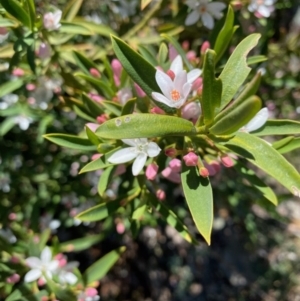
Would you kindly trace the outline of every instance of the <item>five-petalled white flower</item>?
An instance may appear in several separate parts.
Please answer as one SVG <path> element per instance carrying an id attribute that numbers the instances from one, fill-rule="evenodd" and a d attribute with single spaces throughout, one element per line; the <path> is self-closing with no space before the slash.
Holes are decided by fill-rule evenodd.
<path id="1" fill-rule="evenodd" d="M 252 0 L 248 7 L 249 12 L 253 12 L 259 15 L 259 16 L 268 18 L 274 10 L 275 9 L 274 4 L 277 1 L 275 0 Z"/>
<path id="2" fill-rule="evenodd" d="M 145 138 L 139 138 L 135 139 L 121 139 L 124 143 L 130 146 L 117 151 L 113 155 L 109 157 L 108 162 L 115 164 L 120 164 L 128 162 L 134 159 L 132 167 L 132 172 L 134 176 L 138 175 L 143 168 L 145 164 L 148 157 L 155 157 L 159 154 L 161 150 L 158 145 L 154 142 L 150 142 Z"/>
<path id="3" fill-rule="evenodd" d="M 177 55 L 171 64 L 170 69 L 175 75 L 180 73 L 180 72 L 184 71 L 183 67 L 183 63 L 182 58 L 180 55 Z M 202 72 L 200 69 L 196 68 L 187 73 L 187 82 L 191 84 L 200 76 Z"/>
<path id="4" fill-rule="evenodd" d="M 44 14 L 43 18 L 43 22 L 44 28 L 50 31 L 59 29 L 61 26 L 60 21 L 62 16 L 62 12 L 61 10 L 57 10 L 54 13 L 50 12 Z"/>
<path id="5" fill-rule="evenodd" d="M 212 29 L 214 26 L 214 17 L 215 19 L 219 19 L 223 16 L 222 15 L 221 11 L 227 6 L 223 3 L 221 2 L 209 2 L 209 0 L 187 0 L 186 3 L 193 11 L 188 15 L 185 21 L 185 25 L 191 25 L 195 23 L 201 18 L 203 25 L 209 29 Z"/>
<path id="6" fill-rule="evenodd" d="M 40 257 L 41 258 L 35 257 L 29 257 L 25 260 L 27 265 L 32 269 L 30 271 L 26 273 L 24 280 L 26 282 L 31 282 L 37 280 L 41 278 L 46 282 L 44 275 L 48 278 L 52 279 L 52 276 L 57 270 L 59 266 L 59 261 L 57 260 L 53 260 L 52 257 L 52 253 L 49 247 L 46 246 L 42 251 Z"/>
<path id="7" fill-rule="evenodd" d="M 185 70 L 180 71 L 175 74 L 174 80 L 172 80 L 170 76 L 163 72 L 164 71 L 157 70 L 155 76 L 156 81 L 161 90 L 163 94 L 156 92 L 152 92 L 152 96 L 155 100 L 165 104 L 170 107 L 179 108 L 185 103 L 188 96 L 191 90 L 192 84 L 188 81 L 187 74 Z"/>
<path id="8" fill-rule="evenodd" d="M 265 107 L 260 110 L 248 123 L 239 130 L 240 131 L 250 133 L 248 132 L 252 132 L 262 127 L 266 122 L 269 116 L 268 109 Z"/>

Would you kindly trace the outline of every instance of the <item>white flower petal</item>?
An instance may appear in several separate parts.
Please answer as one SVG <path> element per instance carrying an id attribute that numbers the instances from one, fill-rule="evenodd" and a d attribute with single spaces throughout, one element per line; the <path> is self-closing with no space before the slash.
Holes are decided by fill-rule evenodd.
<path id="1" fill-rule="evenodd" d="M 25 259 L 26 264 L 31 268 L 36 268 L 41 267 L 42 263 L 40 259 L 36 257 L 29 257 Z"/>
<path id="2" fill-rule="evenodd" d="M 174 79 L 174 85 L 175 89 L 179 91 L 181 95 L 183 91 L 183 87 L 187 82 L 187 74 L 185 70 L 182 71 L 177 74 L 176 75 Z"/>
<path id="3" fill-rule="evenodd" d="M 191 70 L 189 73 L 188 71 L 187 77 L 187 81 L 192 84 L 201 74 L 203 72 L 199 69 L 195 69 Z"/>
<path id="4" fill-rule="evenodd" d="M 36 280 L 41 277 L 42 273 L 41 270 L 37 269 L 33 269 L 26 273 L 26 274 L 24 278 L 24 281 L 27 282 L 31 282 Z"/>
<path id="5" fill-rule="evenodd" d="M 58 260 L 55 260 L 51 261 L 51 262 L 47 264 L 47 268 L 49 271 L 53 271 L 53 272 L 57 270 L 59 266 L 59 262 Z"/>
<path id="6" fill-rule="evenodd" d="M 157 156 L 160 152 L 161 150 L 159 146 L 154 142 L 151 142 L 148 144 L 147 153 L 149 157 L 153 157 Z"/>
<path id="7" fill-rule="evenodd" d="M 113 155 L 108 158 L 108 162 L 115 164 L 119 164 L 128 162 L 134 159 L 137 155 L 135 151 L 135 147 L 130 147 L 119 150 L 113 154 Z"/>
<path id="8" fill-rule="evenodd" d="M 160 93 L 156 92 L 152 92 L 152 98 L 157 101 L 165 104 L 170 107 L 176 107 L 176 103 L 172 101 L 165 96 Z"/>
<path id="9" fill-rule="evenodd" d="M 193 85 L 189 83 L 185 83 L 187 84 L 184 84 L 182 91 L 183 89 L 183 99 L 184 97 L 185 101 L 188 96 L 191 90 L 192 86 Z"/>
<path id="10" fill-rule="evenodd" d="M 173 83 L 171 79 L 168 75 L 163 72 L 159 70 L 157 70 L 155 76 L 156 81 L 161 90 L 166 97 L 169 97 L 170 94 L 172 89 L 173 89 Z"/>
<path id="11" fill-rule="evenodd" d="M 182 59 L 180 55 L 177 55 L 175 59 L 173 61 L 170 67 L 170 71 L 171 69 L 175 74 L 175 75 L 183 70 L 183 64 Z"/>
<path id="12" fill-rule="evenodd" d="M 258 13 L 264 17 L 268 18 L 268 16 L 269 18 L 271 14 L 271 10 L 267 7 L 263 5 L 262 5 L 258 8 L 257 12 L 258 10 Z"/>
<path id="13" fill-rule="evenodd" d="M 123 142 L 128 145 L 134 147 L 136 147 L 136 143 L 137 144 L 135 139 L 122 139 Z"/>
<path id="14" fill-rule="evenodd" d="M 56 26 L 58 25 L 60 21 L 62 16 L 62 11 L 60 10 L 58 10 L 54 12 L 53 16 L 54 18 L 54 22 Z"/>
<path id="15" fill-rule="evenodd" d="M 262 108 L 254 117 L 254 118 L 250 120 L 246 126 L 244 127 L 247 132 L 251 132 L 256 130 L 263 126 L 266 122 L 269 116 L 268 109 L 266 108 Z"/>
<path id="16" fill-rule="evenodd" d="M 52 253 L 50 248 L 46 246 L 42 251 L 41 254 L 40 258 L 41 258 L 42 263 L 50 263 L 50 262 L 52 258 Z"/>
<path id="17" fill-rule="evenodd" d="M 224 3 L 218 2 L 212 2 L 207 5 L 207 11 L 211 14 L 216 18 L 218 19 L 222 16 L 221 12 L 224 8 L 225 10 L 226 5 Z"/>
<path id="18" fill-rule="evenodd" d="M 187 17 L 185 21 L 185 25 L 188 26 L 194 24 L 199 20 L 200 16 L 199 12 L 196 10 L 195 10 L 191 12 Z"/>
<path id="19" fill-rule="evenodd" d="M 95 132 L 100 125 L 95 123 L 88 123 L 84 126 L 86 126 L 93 132 Z"/>
<path id="20" fill-rule="evenodd" d="M 185 3 L 186 5 L 193 9 L 195 9 L 196 8 L 198 3 L 196 2 L 198 1 L 192 0 L 187 0 Z"/>
<path id="21" fill-rule="evenodd" d="M 147 154 L 145 153 L 140 153 L 136 158 L 132 166 L 132 172 L 134 176 L 137 176 L 143 168 L 146 162 L 147 158 Z"/>
<path id="22" fill-rule="evenodd" d="M 214 25 L 214 21 L 213 17 L 208 13 L 206 12 L 201 15 L 201 19 L 203 23 L 203 25 L 209 29 L 213 29 Z"/>
<path id="23" fill-rule="evenodd" d="M 66 272 L 64 276 L 65 281 L 71 285 L 74 285 L 77 281 L 78 279 L 76 275 L 70 272 Z"/>

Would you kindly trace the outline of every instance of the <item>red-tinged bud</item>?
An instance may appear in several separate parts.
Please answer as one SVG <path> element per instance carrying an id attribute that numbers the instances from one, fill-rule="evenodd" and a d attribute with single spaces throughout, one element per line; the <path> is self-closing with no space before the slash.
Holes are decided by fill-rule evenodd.
<path id="1" fill-rule="evenodd" d="M 182 42 L 182 48 L 186 51 L 190 48 L 190 44 L 189 41 L 186 40 Z"/>
<path id="2" fill-rule="evenodd" d="M 22 77 L 25 73 L 23 69 L 19 68 L 15 68 L 12 73 L 14 76 L 18 77 Z"/>
<path id="3" fill-rule="evenodd" d="M 213 167 L 215 171 L 215 173 L 219 173 L 221 169 L 220 163 L 214 160 L 215 161 L 212 161 L 208 164 Z"/>
<path id="4" fill-rule="evenodd" d="M 96 78 L 100 78 L 101 76 L 100 72 L 95 68 L 90 68 L 90 70 L 89 71 L 92 76 Z"/>
<path id="5" fill-rule="evenodd" d="M 209 172 L 209 176 L 213 176 L 217 173 L 216 172 L 212 165 L 208 164 L 207 162 L 203 162 L 204 166 L 208 171 Z"/>
<path id="6" fill-rule="evenodd" d="M 20 275 L 16 273 L 12 275 L 7 278 L 6 277 L 6 282 L 10 284 L 14 284 L 18 282 L 19 282 L 20 278 Z"/>
<path id="7" fill-rule="evenodd" d="M 158 200 L 162 201 L 165 200 L 166 196 L 165 190 L 164 192 L 162 189 L 158 189 L 156 192 L 156 198 L 157 196 Z"/>
<path id="8" fill-rule="evenodd" d="M 207 168 L 203 167 L 201 167 L 199 171 L 200 175 L 205 178 L 207 178 L 209 176 L 209 172 Z"/>
<path id="9" fill-rule="evenodd" d="M 174 148 L 169 148 L 165 150 L 165 155 L 169 157 L 173 158 L 177 156 L 177 150 Z"/>
<path id="10" fill-rule="evenodd" d="M 221 157 L 221 161 L 224 166 L 228 168 L 232 167 L 234 163 L 233 162 L 231 158 L 228 156 L 226 155 Z"/>
<path id="11" fill-rule="evenodd" d="M 26 85 L 26 89 L 27 91 L 31 91 L 35 90 L 36 87 L 35 84 L 29 83 Z"/>
<path id="12" fill-rule="evenodd" d="M 157 107 L 153 107 L 150 111 L 150 113 L 155 114 L 159 114 L 164 115 L 165 113 L 161 108 Z"/>
<path id="13" fill-rule="evenodd" d="M 98 123 L 101 124 L 108 120 L 108 118 L 106 114 L 103 114 L 101 115 L 96 118 Z"/>
<path id="14" fill-rule="evenodd" d="M 192 50 L 190 51 L 188 51 L 186 55 L 186 58 L 191 62 L 195 60 L 196 60 L 197 56 L 196 58 L 196 52 Z"/>
<path id="15" fill-rule="evenodd" d="M 134 83 L 134 86 L 136 90 L 138 96 L 141 97 L 145 97 L 146 95 L 146 94 L 138 84 Z"/>
<path id="16" fill-rule="evenodd" d="M 147 179 L 152 181 L 155 180 L 155 179 L 157 175 L 158 169 L 158 165 L 154 163 L 152 163 L 148 165 L 146 169 L 145 176 L 146 174 Z"/>
<path id="17" fill-rule="evenodd" d="M 93 161 L 98 159 L 103 155 L 101 154 L 94 154 L 93 156 L 92 154 L 91 160 Z"/>
<path id="18" fill-rule="evenodd" d="M 181 165 L 182 167 L 181 160 L 175 158 L 173 159 L 169 162 L 169 167 L 171 168 L 172 172 L 179 173 L 181 170 Z"/>
<path id="19" fill-rule="evenodd" d="M 13 212 L 9 214 L 8 218 L 11 220 L 15 220 L 17 217 L 16 213 L 13 213 Z"/>
<path id="20" fill-rule="evenodd" d="M 202 87 L 198 89 L 197 90 L 197 95 L 200 96 L 201 96 L 203 91 L 203 87 Z"/>
<path id="21" fill-rule="evenodd" d="M 206 50 L 210 48 L 210 43 L 207 41 L 203 42 L 203 43 L 201 47 L 201 50 L 200 51 L 201 55 L 204 55 L 206 51 Z"/>
<path id="22" fill-rule="evenodd" d="M 171 70 L 168 70 L 166 73 L 173 81 L 175 77 L 175 73 Z"/>
<path id="23" fill-rule="evenodd" d="M 118 234 L 123 234 L 125 231 L 125 227 L 124 223 L 120 222 L 119 221 L 116 225 L 116 230 Z"/>
<path id="24" fill-rule="evenodd" d="M 197 166 L 198 162 L 198 156 L 193 152 L 189 152 L 188 154 L 183 157 L 184 163 L 185 161 L 186 166 Z"/>
<path id="25" fill-rule="evenodd" d="M 202 90 L 203 81 L 202 77 L 197 78 L 193 83 L 192 86 L 192 90 L 196 91 L 201 88 Z"/>

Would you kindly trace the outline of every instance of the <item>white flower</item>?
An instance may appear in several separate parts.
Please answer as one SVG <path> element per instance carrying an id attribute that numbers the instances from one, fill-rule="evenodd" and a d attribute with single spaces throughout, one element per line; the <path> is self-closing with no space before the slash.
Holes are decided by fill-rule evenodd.
<path id="1" fill-rule="evenodd" d="M 192 84 L 188 82 L 187 74 L 184 70 L 179 72 L 175 75 L 174 82 L 170 77 L 170 76 L 157 69 L 155 77 L 157 83 L 163 93 L 163 94 L 156 92 L 152 92 L 152 96 L 155 100 L 163 103 L 170 107 L 179 108 L 185 103 L 188 96 L 191 90 Z"/>
<path id="2" fill-rule="evenodd" d="M 75 270 L 73 269 L 78 267 L 79 263 L 75 261 L 67 263 L 64 267 L 59 268 L 58 273 L 58 277 L 61 284 L 65 284 L 67 283 L 71 285 L 74 285 L 77 281 L 78 280 L 77 276 L 71 271 Z"/>
<path id="3" fill-rule="evenodd" d="M 0 102 L 0 109 L 2 110 L 6 109 L 10 106 L 14 104 L 18 101 L 19 97 L 17 94 L 7 94 L 2 97 L 3 102 Z"/>
<path id="4" fill-rule="evenodd" d="M 222 15 L 221 11 L 227 6 L 223 3 L 221 2 L 213 2 L 209 3 L 209 0 L 187 0 L 186 3 L 193 11 L 188 15 L 185 21 L 185 25 L 191 25 L 195 23 L 201 18 L 203 25 L 211 30 L 214 26 L 214 21 L 213 16 L 215 19 L 219 19 L 223 16 Z"/>
<path id="5" fill-rule="evenodd" d="M 146 162 L 148 156 L 150 157 L 154 157 L 158 155 L 161 149 L 159 147 L 155 142 L 150 142 L 145 138 L 140 138 L 136 139 L 121 139 L 124 143 L 130 146 L 122 149 L 114 153 L 107 161 L 114 164 L 120 164 L 128 162 L 134 159 L 134 162 L 132 166 L 132 172 L 134 176 L 138 175 L 143 168 Z"/>
<path id="6" fill-rule="evenodd" d="M 14 119 L 15 124 L 18 124 L 20 129 L 24 131 L 28 129 L 30 124 L 33 121 L 32 118 L 20 115 L 21 116 L 16 116 Z"/>
<path id="7" fill-rule="evenodd" d="M 132 91 L 131 88 L 127 87 L 123 88 L 117 92 L 117 96 L 119 101 L 121 105 L 125 105 L 127 101 L 133 97 Z"/>
<path id="8" fill-rule="evenodd" d="M 61 25 L 60 22 L 62 14 L 62 11 L 60 10 L 58 10 L 53 13 L 51 12 L 46 13 L 43 17 L 43 22 L 44 28 L 50 31 L 59 29 Z"/>
<path id="9" fill-rule="evenodd" d="M 182 59 L 180 55 L 177 55 L 171 64 L 170 69 L 170 70 L 174 72 L 175 76 L 181 72 L 184 71 L 183 67 L 183 63 Z M 191 84 L 200 76 L 202 72 L 200 69 L 196 68 L 187 73 L 187 82 Z"/>
<path id="10" fill-rule="evenodd" d="M 275 4 L 276 0 L 251 0 L 251 2 L 248 7 L 248 9 L 250 12 L 254 12 L 259 14 L 260 16 L 268 18 L 274 10 L 274 2 Z"/>
<path id="11" fill-rule="evenodd" d="M 242 127 L 239 131 L 246 132 L 252 132 L 262 127 L 266 122 L 269 116 L 268 109 L 265 107 L 260 110 L 246 125 Z"/>
<path id="12" fill-rule="evenodd" d="M 46 246 L 42 251 L 40 257 L 41 258 L 35 257 L 29 257 L 25 260 L 27 264 L 31 269 L 30 271 L 26 273 L 24 280 L 26 282 L 30 282 L 40 279 L 38 278 L 43 278 L 44 282 L 45 281 L 47 280 L 42 276 L 45 275 L 51 279 L 53 274 L 54 273 L 55 273 L 59 265 L 59 261 L 57 260 L 52 260 L 52 253 L 49 247 Z"/>
<path id="13" fill-rule="evenodd" d="M 98 294 L 97 290 L 95 288 L 89 287 L 90 288 L 86 288 L 84 292 L 83 290 L 77 297 L 77 301 L 96 301 L 100 300 L 100 296 Z"/>

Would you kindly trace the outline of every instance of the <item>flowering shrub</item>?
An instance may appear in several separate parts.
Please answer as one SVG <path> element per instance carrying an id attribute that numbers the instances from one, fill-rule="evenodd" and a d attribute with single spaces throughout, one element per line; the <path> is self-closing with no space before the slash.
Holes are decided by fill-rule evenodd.
<path id="1" fill-rule="evenodd" d="M 34 295 L 41 300 L 99 300 L 99 282 L 127 248 L 123 246 L 106 253 L 83 271 L 78 261 L 70 261 L 64 253 L 78 252 L 89 248 L 103 239 L 99 233 L 61 242 L 56 235 L 59 228 L 82 227 L 86 233 L 100 220 L 108 221 L 103 231 L 111 232 L 115 217 L 126 220 L 126 225 L 118 220 L 114 230 L 120 235 L 130 228 L 134 234 L 141 226 L 152 222 L 158 216 L 175 229 L 188 243 L 198 243 L 195 235 L 172 205 L 172 200 L 182 195 L 188 207 L 195 226 L 206 242 L 210 245 L 214 218 L 214 204 L 213 195 L 220 182 L 227 180 L 224 170 L 230 168 L 263 199 L 277 206 L 278 199 L 264 173 L 274 179 L 292 195 L 300 198 L 300 176 L 297 169 L 282 155 L 299 148 L 300 123 L 290 118 L 275 119 L 269 107 L 262 99 L 259 88 L 264 74 L 262 67 L 267 58 L 260 54 L 266 36 L 256 33 L 238 32 L 239 18 L 251 15 L 256 22 L 270 18 L 275 10 L 276 1 L 231 1 L 232 6 L 226 1 L 188 0 L 177 5 L 166 4 L 161 1 L 141 1 L 141 9 L 137 1 L 113 3 L 104 6 L 110 11 L 99 21 L 94 14 L 84 18 L 81 13 L 82 0 L 71 0 L 61 8 L 39 5 L 32 0 L 0 0 L 2 7 L 0 20 L 1 116 L 0 134 L 4 139 L 10 135 L 26 151 L 25 140 L 31 140 L 30 159 L 24 164 L 22 156 L 7 152 L 0 158 L 6 168 L 0 171 L 0 188 L 4 196 L 0 233 L 2 284 L 0 294 L 6 300 L 32 300 Z M 203 29 L 203 37 L 190 37 L 191 43 L 179 43 L 179 36 L 199 28 Z M 168 17 L 169 27 L 161 25 L 159 10 L 169 6 Z M 123 32 L 122 27 L 134 15 L 129 31 Z M 19 188 L 26 202 L 19 201 Z M 18 173 L 21 179 L 14 182 Z M 59 153 L 57 146 L 64 149 Z M 135 12 L 141 11 L 139 18 Z"/>

